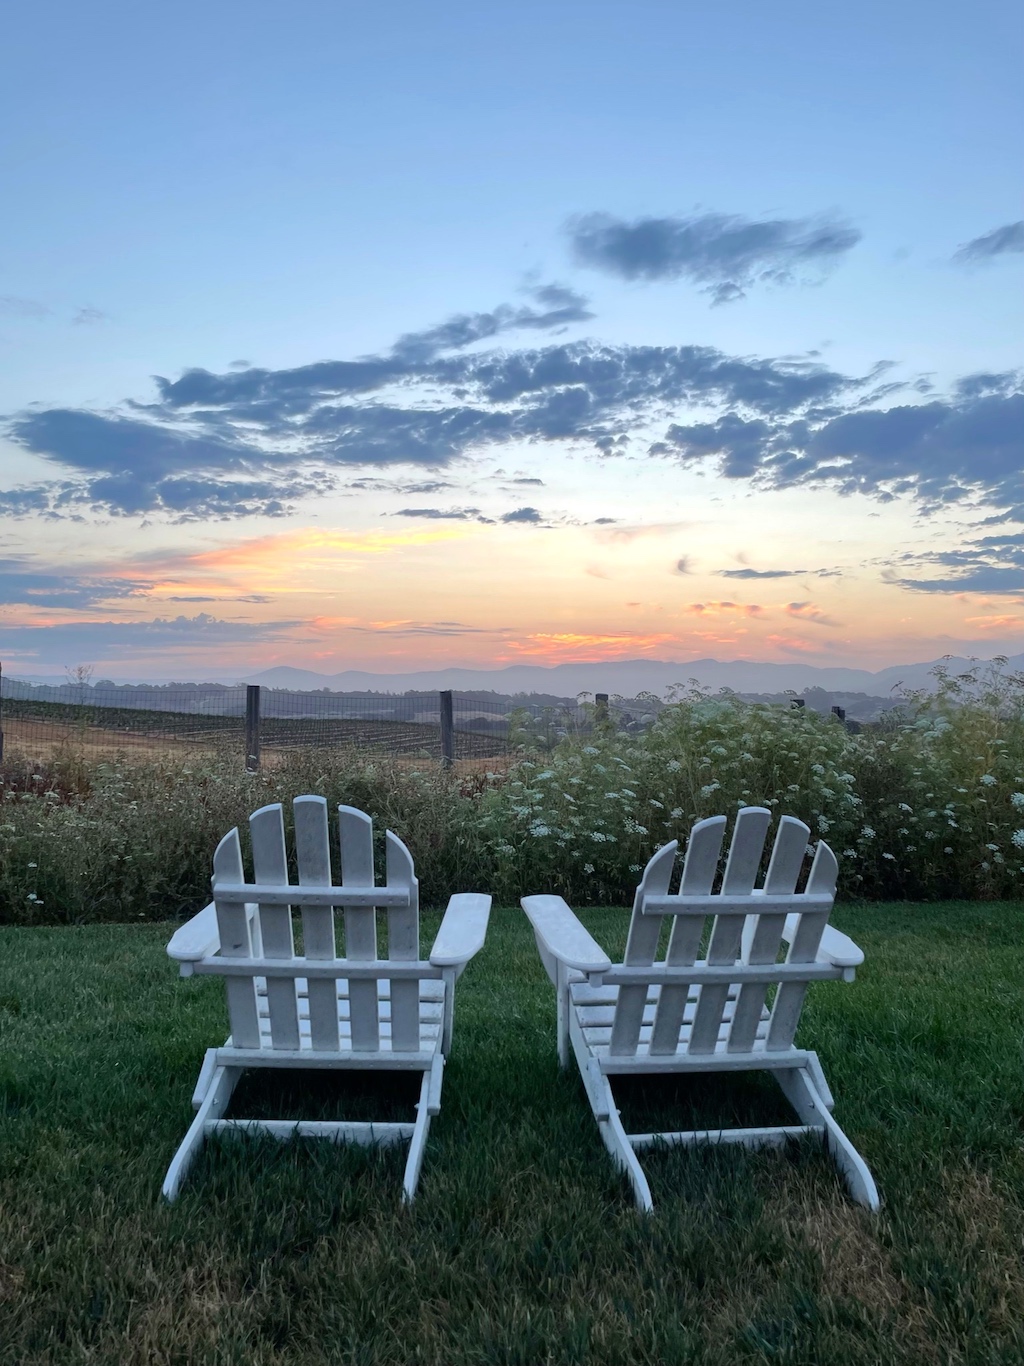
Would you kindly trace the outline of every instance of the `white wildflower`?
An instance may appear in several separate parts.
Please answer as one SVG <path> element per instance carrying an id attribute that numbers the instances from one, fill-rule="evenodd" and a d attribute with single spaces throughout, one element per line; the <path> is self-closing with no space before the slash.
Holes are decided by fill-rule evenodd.
<path id="1" fill-rule="evenodd" d="M 991 786 L 996 785 L 997 780 L 993 775 L 986 773 L 981 776 L 980 783 L 986 786 Z"/>

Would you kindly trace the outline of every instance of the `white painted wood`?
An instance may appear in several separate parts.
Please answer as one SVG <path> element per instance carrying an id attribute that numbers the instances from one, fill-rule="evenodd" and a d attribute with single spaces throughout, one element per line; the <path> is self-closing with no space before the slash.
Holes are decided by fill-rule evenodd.
<path id="1" fill-rule="evenodd" d="M 273 804 L 250 817 L 255 881 L 246 881 L 237 829 L 221 840 L 214 858 L 214 903 L 175 933 L 168 950 L 186 971 L 223 976 L 233 1031 L 224 1046 L 208 1050 L 193 1098 L 198 1113 L 168 1172 L 163 1193 L 172 1200 L 206 1133 L 261 1132 L 278 1138 L 317 1137 L 360 1142 L 411 1141 L 404 1188 L 406 1199 L 412 1199 L 423 1158 L 430 1117 L 439 1110 L 444 1059 L 451 1042 L 455 980 L 484 941 L 491 898 L 472 893 L 453 896 L 434 947 L 435 963 L 420 960 L 418 888 L 410 853 L 398 838 L 387 832 L 387 884 L 375 888 L 370 818 L 352 808 L 339 809 L 340 882 L 333 882 L 326 802 L 317 796 L 295 801 L 295 847 L 299 881 L 289 886 L 283 811 Z M 245 1067 L 415 1071 L 423 1077 L 417 1123 L 404 1125 L 352 1124 L 345 1122 L 228 1120 L 223 1115 L 232 1088 Z M 376 907 L 389 910 L 388 959 L 377 958 Z M 345 912 L 345 957 L 336 956 L 334 908 Z M 295 954 L 293 910 L 302 916 L 302 954 Z"/>
<path id="2" fill-rule="evenodd" d="M 875 1213 L 880 1207 L 880 1197 L 875 1183 L 867 1166 L 846 1135 L 834 1119 L 824 1098 L 819 1092 L 810 1069 L 805 1067 L 778 1074 L 780 1084 L 798 1116 L 808 1124 L 821 1130 L 826 1146 L 844 1177 L 853 1198 Z"/>
<path id="3" fill-rule="evenodd" d="M 436 966 L 457 966 L 469 961 L 483 947 L 489 920 L 491 896 L 482 894 L 464 893 L 453 895 L 450 899 L 430 952 L 430 962 Z"/>
<path id="4" fill-rule="evenodd" d="M 244 902 L 225 902 L 217 895 L 220 880 L 239 882 L 244 877 L 238 832 L 236 827 L 220 841 L 214 856 L 213 892 L 216 907 L 221 956 L 226 959 L 247 959 L 252 957 L 252 940 L 249 927 L 250 917 Z M 232 1039 L 241 1047 L 258 1046 L 259 1034 L 254 985 L 252 977 L 237 977 L 225 984 Z"/>
<path id="5" fill-rule="evenodd" d="M 333 907 L 343 902 L 355 906 L 406 906 L 408 902 L 408 891 L 369 886 L 347 887 L 328 885 L 311 885 L 303 888 L 302 901 L 304 905 Z M 220 889 L 222 901 L 239 901 L 257 899 L 261 904 L 276 905 L 293 905 L 294 892 L 291 888 L 248 883 L 225 883 Z M 298 798 L 299 801 L 322 802 L 322 798 Z"/>
<path id="6" fill-rule="evenodd" d="M 773 1146 L 812 1132 L 822 1134 L 855 1199 L 876 1210 L 879 1199 L 868 1169 L 830 1113 L 833 1101 L 816 1055 L 793 1046 L 793 1038 L 808 983 L 852 976 L 863 955 L 845 936 L 832 937 L 826 926 L 835 891 L 837 864 L 827 845 L 819 844 L 804 893 L 795 892 L 807 847 L 809 828 L 789 816 L 781 820 L 762 887 L 755 887 L 771 816 L 765 808 L 745 808 L 738 814 L 720 891 L 713 892 L 726 818 L 701 822 L 692 833 L 678 894 L 669 894 L 676 844 L 666 846 L 651 859 L 637 892 L 624 964 L 605 964 L 603 953 L 559 897 L 530 897 L 523 902 L 542 949 L 555 964 L 560 1061 L 571 1044 L 603 1140 L 617 1165 L 629 1175 L 639 1208 L 649 1211 L 652 1198 L 635 1153 L 654 1144 L 736 1143 L 750 1147 Z M 719 1131 L 626 1135 L 610 1089 L 611 1076 L 731 1071 L 771 1071 L 798 1113 L 799 1124 Z M 663 915 L 675 918 L 664 963 L 654 962 Z M 706 959 L 696 958 L 707 919 L 712 926 Z M 770 986 L 777 988 L 771 1012 L 765 1004 Z M 778 962 L 784 941 L 790 946 L 785 962 Z"/>
<path id="7" fill-rule="evenodd" d="M 807 982 L 782 982 L 776 994 L 767 1044 L 769 1050 L 784 1050 L 792 1045 L 807 989 Z M 828 909 L 801 913 L 787 956 L 787 964 L 812 963 L 816 958 L 829 913 Z M 837 860 L 828 845 L 821 840 L 817 846 L 806 888 L 809 894 L 821 894 L 834 897 L 838 872 Z"/>
<path id="8" fill-rule="evenodd" d="M 687 847 L 680 887 L 680 899 L 707 898 L 713 886 L 726 826 L 725 817 L 713 817 L 700 822 L 693 828 Z M 661 990 L 649 1051 L 654 1054 L 673 1054 L 679 1046 L 681 1028 L 688 1001 L 693 1000 L 690 1017 L 691 1025 L 696 998 L 689 984 L 672 980 Z M 665 958 L 666 967 L 691 967 L 698 953 L 704 918 L 677 916 L 674 921 Z M 652 898 L 645 897 L 641 910 L 648 913 Z"/>
<path id="9" fill-rule="evenodd" d="M 209 1121 L 206 1126 L 206 1133 L 222 1135 L 233 1133 L 263 1135 L 282 1141 L 289 1141 L 297 1137 L 329 1140 L 338 1143 L 355 1143 L 365 1146 L 390 1146 L 409 1139 L 415 1130 L 412 1123 L 376 1122 L 230 1119 Z"/>
<path id="10" fill-rule="evenodd" d="M 340 806 L 338 810 L 342 882 L 357 885 L 372 885 L 375 881 L 373 854 L 372 820 L 368 815 L 352 807 Z M 380 1047 L 377 981 L 357 979 L 350 974 L 350 987 L 353 1048 L 363 1051 L 373 1051 Z M 376 907 L 358 907 L 345 902 L 345 957 L 351 962 L 375 960 L 377 955 Z"/>
<path id="11" fill-rule="evenodd" d="M 249 818 L 256 883 L 288 884 L 288 869 L 282 806 L 278 803 L 257 810 Z M 271 1030 L 271 1045 L 276 1048 L 293 1049 L 299 1047 L 299 1028 L 295 981 L 293 977 L 274 974 L 268 965 L 266 973 L 266 992 Z M 295 957 L 291 907 L 259 904 L 259 915 L 263 952 L 261 956 L 268 964 L 276 960 L 290 961 Z"/>
<path id="12" fill-rule="evenodd" d="M 644 1134 L 629 1135 L 629 1141 L 636 1152 L 656 1145 L 677 1146 L 695 1146 L 725 1144 L 734 1144 L 753 1149 L 782 1146 L 789 1141 L 802 1138 L 817 1131 L 814 1127 L 804 1125 L 738 1129 L 685 1131 L 670 1133 Z"/>
<path id="13" fill-rule="evenodd" d="M 419 918 L 418 883 L 415 877 L 411 855 L 405 845 L 390 831 L 386 831 L 386 865 L 388 885 L 397 888 L 408 888 L 409 904 L 407 908 L 395 907 L 388 911 L 388 938 L 389 958 L 398 961 L 419 959 Z M 419 1047 L 419 982 L 393 980 L 391 991 L 392 1013 L 392 1046 L 400 1050 L 413 1049 Z"/>
<path id="14" fill-rule="evenodd" d="M 453 1034 L 455 985 L 456 979 L 463 965 L 442 969 L 444 994 L 443 1003 L 443 1028 L 441 1044 L 441 1052 L 445 1057 L 450 1052 Z M 421 1022 L 421 1039 L 425 1039 L 423 1028 L 423 1022 L 426 1017 L 429 1006 L 425 1000 L 424 993 L 429 984 L 421 979 L 421 1002 L 420 1006 Z"/>
<path id="15" fill-rule="evenodd" d="M 751 965 L 774 964 L 779 954 L 785 922 L 785 911 L 776 911 L 772 903 L 779 894 L 788 899 L 792 896 L 804 861 L 810 830 L 804 823 L 785 815 L 780 822 L 765 879 L 763 895 L 759 898 L 757 914 L 747 915 L 743 933 L 742 956 L 744 962 Z M 767 984 L 746 983 L 740 989 L 729 1037 L 729 1050 L 746 1053 L 752 1046 L 764 1013 Z M 832 905 L 829 897 L 826 914 Z"/>
<path id="16" fill-rule="evenodd" d="M 706 958 L 708 968 L 734 965 L 739 958 L 746 915 L 732 913 L 737 901 L 745 913 L 760 864 L 771 815 L 769 809 L 749 806 L 738 813 L 722 883 L 722 899 L 725 908 L 715 916 Z M 698 1005 L 688 1044 L 688 1052 L 696 1054 L 712 1051 L 717 1043 L 728 993 L 728 983 L 707 982 L 701 986 Z"/>
<path id="17" fill-rule="evenodd" d="M 430 979 L 441 980 L 444 969 L 434 967 L 427 962 L 395 962 L 391 960 L 379 960 L 354 963 L 348 960 L 313 961 L 298 955 L 289 964 L 264 958 L 253 958 L 237 964 L 218 958 L 205 959 L 195 965 L 196 974 L 213 974 L 227 977 L 274 972 L 297 979 L 340 980 L 342 972 L 350 980 L 379 979 L 417 980 Z"/>
<path id="18" fill-rule="evenodd" d="M 233 1067 L 216 1067 L 204 1098 L 193 1120 L 166 1173 L 162 1188 L 162 1195 L 169 1203 L 174 1201 L 186 1176 L 205 1140 L 208 1122 L 223 1115 L 240 1075 L 240 1069 Z"/>
<path id="19" fill-rule="evenodd" d="M 206 1096 L 212 1082 L 217 1067 L 216 1058 L 216 1050 L 208 1049 L 204 1056 L 204 1061 L 193 1093 L 192 1104 L 194 1110 L 198 1110 Z"/>
<path id="20" fill-rule="evenodd" d="M 219 949 L 219 934 L 216 905 L 211 901 L 207 906 L 175 931 L 167 947 L 167 956 L 184 964 L 209 956 Z"/>
<path id="21" fill-rule="evenodd" d="M 825 958 L 836 966 L 845 969 L 853 969 L 862 965 L 864 960 L 863 951 L 847 936 L 829 924 L 825 925 L 818 951 L 818 959 Z M 791 914 L 786 916 L 786 925 L 782 937 L 788 944 L 794 939 L 799 923 L 799 915 Z"/>
<path id="22" fill-rule="evenodd" d="M 590 973 L 611 967 L 611 961 L 560 896 L 536 895 L 523 898 L 521 904 L 539 941 L 551 956 L 568 967 Z"/>
<path id="23" fill-rule="evenodd" d="M 330 843 L 326 798 L 305 795 L 294 800 L 296 856 L 300 884 L 327 885 L 331 884 Z M 330 1052 L 338 1049 L 338 1028 L 335 985 L 332 980 L 309 977 L 308 985 L 312 1046 L 315 1050 Z M 308 959 L 330 961 L 335 959 L 334 907 L 330 904 L 311 904 L 303 900 L 301 906 L 304 956 Z"/>
<path id="24" fill-rule="evenodd" d="M 674 869 L 677 844 L 674 840 L 664 846 L 648 861 L 636 892 L 625 954 L 625 964 L 635 967 L 644 967 L 653 963 L 662 927 L 661 919 L 643 914 L 646 897 L 667 894 Z M 628 1056 L 636 1051 L 646 994 L 646 985 L 621 985 L 619 993 L 611 1040 L 611 1052 Z"/>
<path id="25" fill-rule="evenodd" d="M 416 1105 L 417 1116 L 410 1143 L 403 1183 L 403 1202 L 409 1204 L 414 1199 L 424 1157 L 426 1141 L 432 1114 L 429 1102 L 431 1087 L 431 1073 L 425 1072 L 422 1080 L 420 1098 Z"/>

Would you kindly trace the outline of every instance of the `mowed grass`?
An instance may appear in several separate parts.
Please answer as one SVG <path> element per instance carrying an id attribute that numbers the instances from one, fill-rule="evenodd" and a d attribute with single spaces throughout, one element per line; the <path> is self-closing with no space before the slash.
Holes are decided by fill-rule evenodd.
<path id="1" fill-rule="evenodd" d="M 191 1117 L 189 1100 L 204 1050 L 227 1033 L 221 983 L 179 979 L 163 952 L 170 926 L 109 926 L 0 930 L 0 1361 L 7 1363 L 418 1363 L 889 1363 L 1013 1363 L 1024 1361 L 1024 907 L 1022 903 L 841 906 L 834 918 L 868 953 L 857 983 L 812 986 L 799 1041 L 817 1048 L 837 1099 L 836 1115 L 874 1170 L 885 1206 L 875 1218 L 851 1204 L 830 1163 L 813 1143 L 756 1155 L 733 1149 L 655 1152 L 645 1158 L 658 1210 L 643 1218 L 603 1149 L 576 1074 L 555 1066 L 553 997 L 520 911 L 496 910 L 486 947 L 459 983 L 454 1047 L 415 1205 L 404 1209 L 399 1198 L 405 1148 L 374 1151 L 314 1142 L 226 1141 L 207 1147 L 175 1207 L 160 1202 L 161 1177 Z M 737 1081 L 622 1091 L 628 1124 L 677 1103 L 691 1121 L 768 1117 L 776 1103 L 762 1087 Z M 303 1112 L 383 1117 L 410 1109 L 401 1085 L 352 1088 L 343 1080 L 315 1085 Z M 255 1081 L 237 1096 L 242 1113 L 279 1113 L 304 1092 L 291 1082 Z M 585 912 L 587 924 L 610 950 L 622 947 L 628 917 L 621 909 Z"/>

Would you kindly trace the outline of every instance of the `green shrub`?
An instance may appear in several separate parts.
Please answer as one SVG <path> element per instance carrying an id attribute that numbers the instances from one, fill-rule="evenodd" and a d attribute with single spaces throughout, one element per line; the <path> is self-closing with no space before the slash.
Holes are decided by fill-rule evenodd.
<path id="1" fill-rule="evenodd" d="M 191 913 L 207 900 L 212 851 L 221 836 L 260 805 L 311 792 L 370 811 L 381 839 L 386 826 L 395 830 L 413 850 L 425 905 L 439 905 L 453 890 L 484 889 L 506 904 L 529 892 L 557 891 L 578 905 L 627 902 L 645 861 L 660 843 L 685 836 L 695 820 L 751 804 L 798 816 L 839 855 L 842 893 L 874 898 L 996 898 L 1019 894 L 1024 856 L 1024 679 L 995 671 L 940 679 L 935 697 L 913 697 L 884 724 L 851 734 L 842 724 L 811 712 L 694 694 L 663 709 L 651 728 L 625 735 L 603 728 L 590 737 L 565 736 L 549 754 L 526 754 L 506 772 L 460 777 L 340 750 L 300 751 L 259 775 L 244 774 L 234 751 L 198 753 L 191 757 L 89 763 L 71 750 L 45 765 L 8 760 L 0 777 L 0 919 L 9 923 L 165 919 Z"/>

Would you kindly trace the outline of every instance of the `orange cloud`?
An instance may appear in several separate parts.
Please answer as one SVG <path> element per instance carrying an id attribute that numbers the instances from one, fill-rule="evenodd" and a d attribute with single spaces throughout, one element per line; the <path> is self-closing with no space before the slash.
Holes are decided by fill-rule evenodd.
<path id="1" fill-rule="evenodd" d="M 302 574 L 356 569 L 364 557 L 384 555 L 412 547 L 459 539 L 472 532 L 461 525 L 394 530 L 373 529 L 363 532 L 309 528 L 251 539 L 191 554 L 145 557 L 119 568 L 119 577 L 135 578 L 141 569 L 163 576 L 152 587 L 153 596 L 166 596 L 186 586 L 214 591 L 229 588 L 268 592 L 294 590 Z"/>
<path id="2" fill-rule="evenodd" d="M 1015 631 L 1024 628 L 1024 619 L 1016 616 L 1006 615 L 991 615 L 965 618 L 965 623 L 976 626 L 983 630 L 991 630 L 995 631 L 1010 630 Z"/>
<path id="3" fill-rule="evenodd" d="M 518 641 L 510 641 L 505 648 L 516 655 L 547 659 L 554 663 L 577 659 L 603 658 L 610 659 L 663 647 L 667 644 L 678 646 L 678 638 L 669 633 L 643 635 L 637 634 L 612 635 L 577 633 L 533 633 Z"/>

